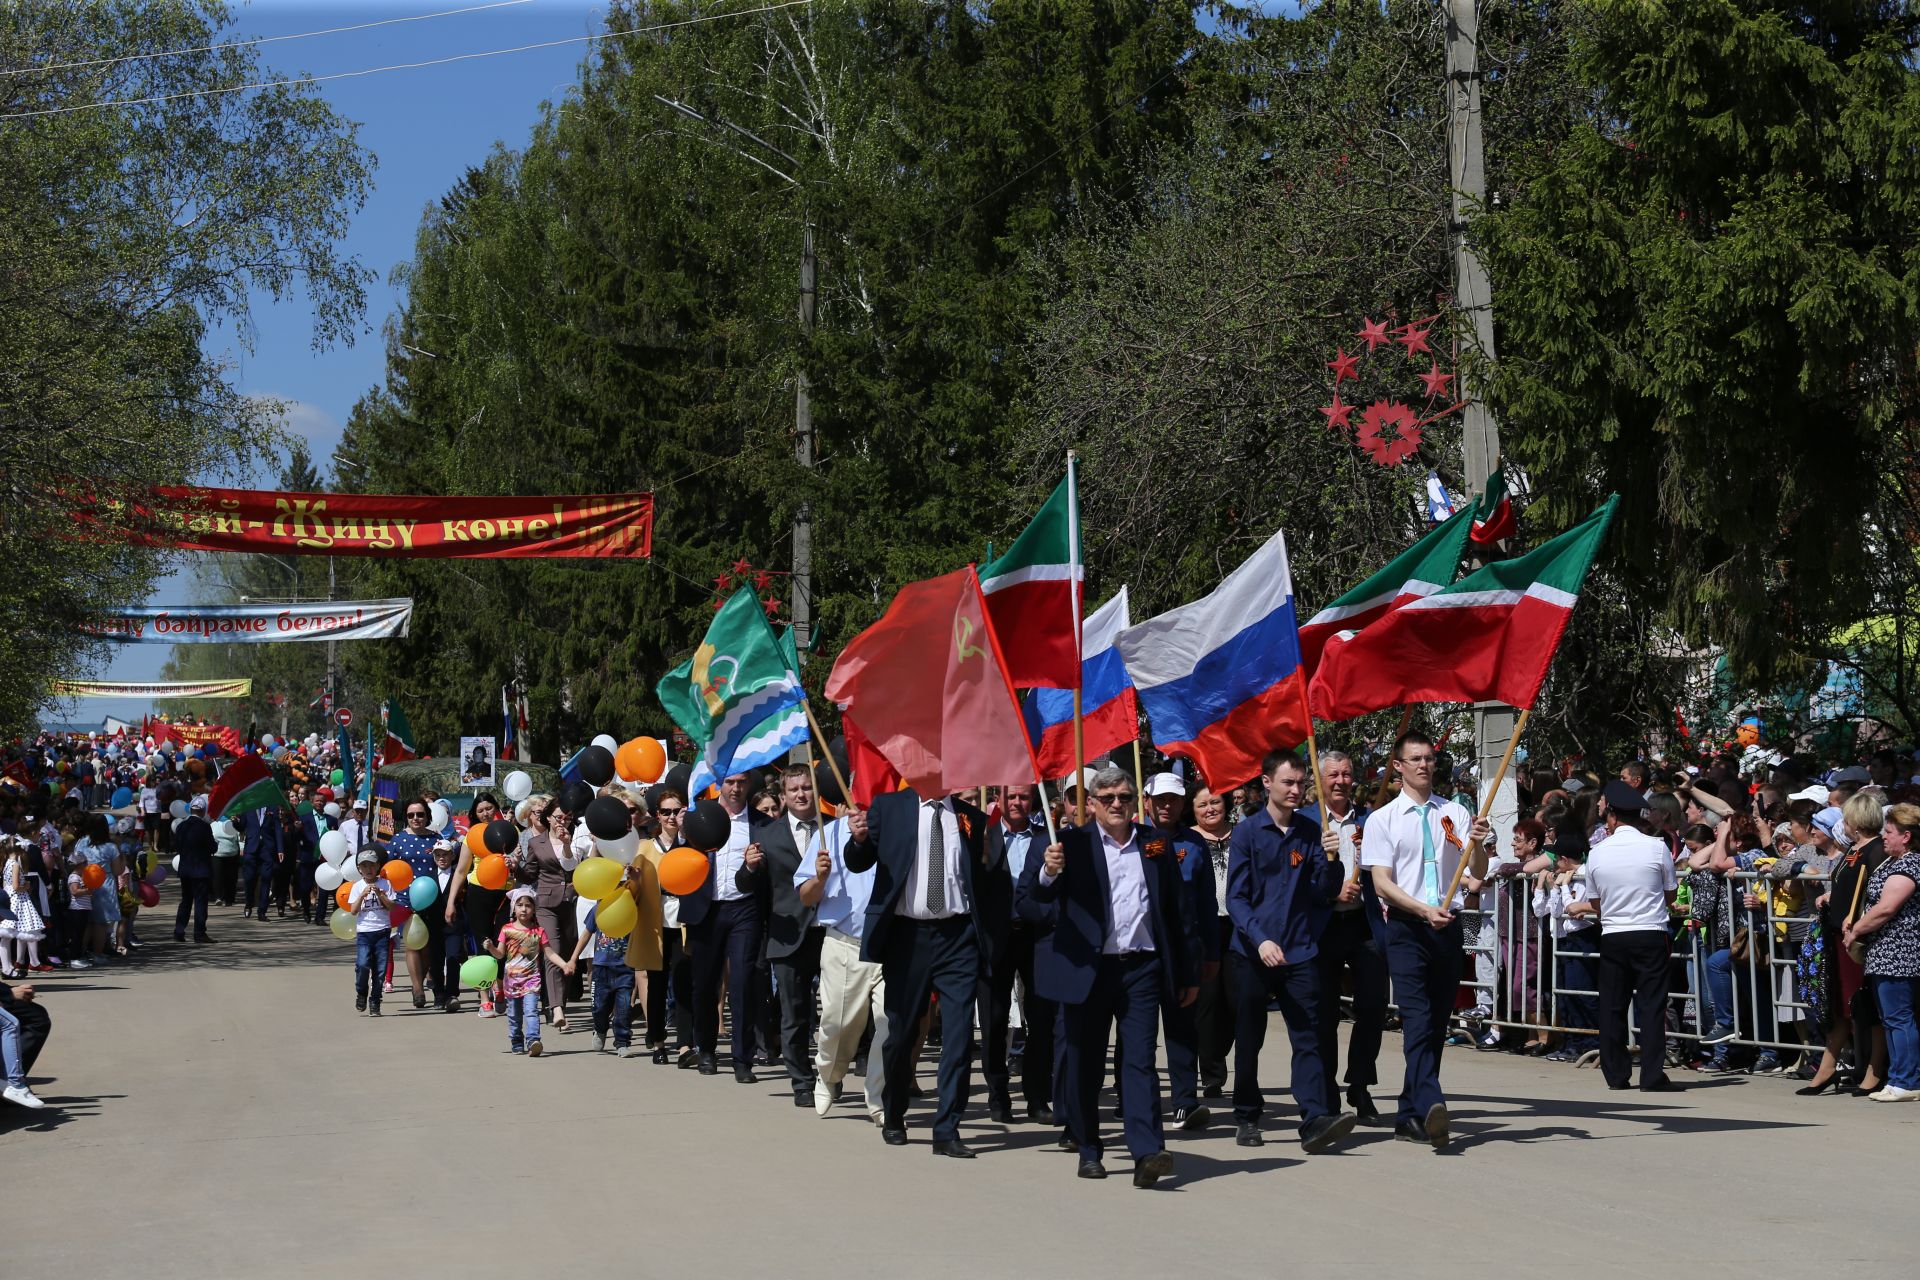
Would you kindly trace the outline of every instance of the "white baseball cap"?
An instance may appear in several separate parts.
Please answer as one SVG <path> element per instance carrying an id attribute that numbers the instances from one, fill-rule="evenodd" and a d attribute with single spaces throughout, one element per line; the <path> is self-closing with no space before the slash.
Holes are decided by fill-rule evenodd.
<path id="1" fill-rule="evenodd" d="M 1146 793 L 1149 797 L 1167 795 L 1185 796 L 1185 788 L 1181 779 L 1173 773 L 1163 772 L 1154 775 L 1147 780 Z"/>

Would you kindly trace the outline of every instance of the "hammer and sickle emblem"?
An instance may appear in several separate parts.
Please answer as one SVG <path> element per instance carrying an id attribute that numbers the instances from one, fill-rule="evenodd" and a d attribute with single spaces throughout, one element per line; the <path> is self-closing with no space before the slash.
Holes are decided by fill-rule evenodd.
<path id="1" fill-rule="evenodd" d="M 957 656 L 962 663 L 974 656 L 985 657 L 988 653 L 986 648 L 970 643 L 974 630 L 974 624 L 971 618 L 963 616 L 956 619 L 955 639 Z"/>

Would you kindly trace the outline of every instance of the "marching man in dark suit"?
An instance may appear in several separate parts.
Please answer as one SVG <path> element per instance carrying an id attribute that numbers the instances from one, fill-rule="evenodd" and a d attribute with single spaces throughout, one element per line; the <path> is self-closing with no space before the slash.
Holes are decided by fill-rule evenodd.
<path id="1" fill-rule="evenodd" d="M 814 1022 L 814 982 L 820 972 L 824 931 L 816 924 L 814 908 L 801 901 L 795 873 L 803 864 L 812 869 L 822 848 L 822 826 L 813 788 L 812 772 L 807 765 L 788 765 L 781 774 L 783 815 L 753 830 L 763 856 L 758 864 L 744 864 L 736 875 L 736 885 L 744 892 L 766 896 L 765 950 L 773 971 L 777 992 L 782 1060 L 792 1086 L 795 1107 L 814 1107 L 815 1076 L 812 1037 Z"/>
<path id="2" fill-rule="evenodd" d="M 935 1154 L 969 1159 L 975 1154 L 960 1141 L 957 1128 L 969 1094 L 973 1040 L 973 1009 L 986 948 L 975 906 L 974 868 L 984 865 L 988 820 L 984 812 L 956 797 L 924 799 L 912 788 L 877 796 L 871 810 L 849 815 L 850 839 L 842 861 L 855 875 L 877 866 L 862 937 L 862 959 L 883 966 L 887 1036 L 882 1056 L 885 1070 L 882 1134 L 888 1145 L 906 1145 L 905 1115 L 913 1079 L 911 1057 L 918 1025 L 933 992 L 939 995 L 941 1042 L 933 1148 Z"/>
<path id="3" fill-rule="evenodd" d="M 1296 811 L 1305 797 L 1306 770 L 1294 752 L 1276 750 L 1262 762 L 1268 803 L 1236 826 L 1230 840 L 1226 901 L 1233 925 L 1229 956 L 1237 999 L 1234 1100 L 1239 1146 L 1262 1146 L 1259 1122 L 1264 1106 L 1257 1066 L 1267 1027 L 1269 999 L 1278 999 L 1292 1047 L 1291 1087 L 1301 1112 L 1301 1145 L 1309 1155 L 1326 1150 L 1350 1133 L 1356 1118 L 1339 1112 L 1322 1044 L 1321 1000 L 1338 1000 L 1338 993 L 1322 991 L 1318 944 L 1343 882 L 1342 864 L 1323 850 L 1319 825 Z"/>
<path id="4" fill-rule="evenodd" d="M 1079 1147 L 1078 1177 L 1105 1178 L 1098 1124 L 1098 1096 L 1113 1025 L 1118 1022 L 1120 1042 L 1119 1086 L 1127 1146 L 1135 1161 L 1134 1186 L 1146 1188 L 1172 1170 L 1172 1156 L 1165 1150 L 1156 1057 L 1161 992 L 1172 989 L 1183 1007 L 1197 999 L 1202 957 L 1190 899 L 1168 839 L 1132 821 L 1137 798 L 1127 773 L 1108 765 L 1091 779 L 1095 823 L 1063 831 L 1041 860 L 1028 860 L 1016 892 L 1016 911 L 1045 932 L 1036 944 L 1035 981 L 1037 993 L 1063 1006 L 1065 1038 L 1061 1104 L 1069 1134 Z"/>

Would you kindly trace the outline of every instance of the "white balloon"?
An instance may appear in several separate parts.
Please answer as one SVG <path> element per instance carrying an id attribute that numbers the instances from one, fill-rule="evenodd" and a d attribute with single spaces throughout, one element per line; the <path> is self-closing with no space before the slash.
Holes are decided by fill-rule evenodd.
<path id="1" fill-rule="evenodd" d="M 181 858 L 177 855 L 171 859 L 171 866 L 173 871 L 178 874 L 180 867 Z"/>
<path id="2" fill-rule="evenodd" d="M 238 833 L 237 829 L 232 822 L 225 818 L 221 818 L 212 824 L 212 829 L 215 836 L 222 839 L 232 839 L 237 837 Z"/>
<path id="3" fill-rule="evenodd" d="M 430 803 L 430 829 L 436 833 L 445 829 L 450 820 L 450 810 L 443 800 L 435 800 Z"/>
<path id="4" fill-rule="evenodd" d="M 339 831 L 329 831 L 321 836 L 318 843 L 318 851 L 328 864 L 339 868 L 351 850 L 346 837 Z"/>
<path id="5" fill-rule="evenodd" d="M 602 840 L 595 837 L 593 843 L 601 855 L 624 866 L 630 864 L 636 855 L 639 837 L 636 832 L 630 830 L 616 840 Z"/>
<path id="6" fill-rule="evenodd" d="M 271 733 L 261 734 L 259 739 L 260 745 L 264 748 L 269 750 L 275 745 L 276 739 Z"/>
<path id="7" fill-rule="evenodd" d="M 323 807 L 323 812 L 326 817 L 335 821 L 339 821 L 342 815 L 339 805 L 333 802 L 329 802 Z"/>
<path id="8" fill-rule="evenodd" d="M 532 791 L 533 784 L 529 775 L 523 771 L 516 770 L 507 774 L 502 781 L 502 791 L 510 803 L 517 804 L 528 797 Z"/>
<path id="9" fill-rule="evenodd" d="M 610 753 L 617 753 L 619 744 L 611 735 L 601 734 L 593 738 L 591 744 L 603 747 Z"/>
<path id="10" fill-rule="evenodd" d="M 169 805 L 169 813 L 175 819 L 183 819 L 188 815 L 189 807 L 185 801 L 176 799 Z"/>
<path id="11" fill-rule="evenodd" d="M 316 888 L 330 894 L 336 891 L 344 881 L 344 873 L 340 868 L 330 863 L 321 863 L 314 869 L 314 880 Z"/>

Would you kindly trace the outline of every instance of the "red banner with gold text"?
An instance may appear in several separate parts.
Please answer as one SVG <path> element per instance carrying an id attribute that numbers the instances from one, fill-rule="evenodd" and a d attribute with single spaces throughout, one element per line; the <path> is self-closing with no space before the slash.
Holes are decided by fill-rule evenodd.
<path id="1" fill-rule="evenodd" d="M 654 497 L 647 493 L 587 496 L 499 497 L 303 493 L 193 487 L 167 487 L 148 490 L 132 503 L 105 499 L 76 507 L 76 521 L 144 543 L 194 550 L 294 554 L 461 558 L 606 557 L 639 558 L 650 556 Z"/>

